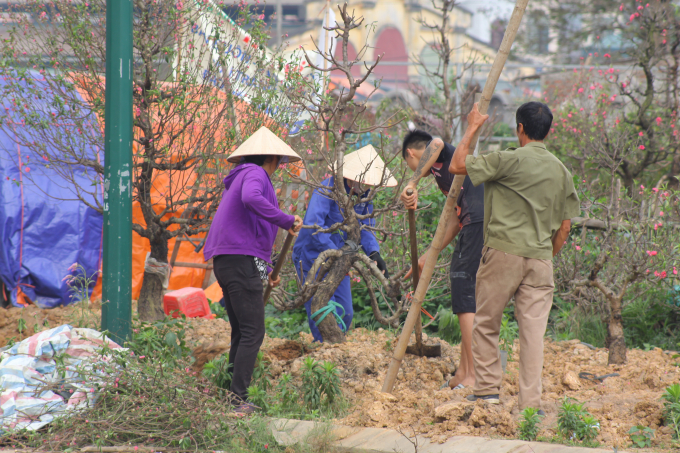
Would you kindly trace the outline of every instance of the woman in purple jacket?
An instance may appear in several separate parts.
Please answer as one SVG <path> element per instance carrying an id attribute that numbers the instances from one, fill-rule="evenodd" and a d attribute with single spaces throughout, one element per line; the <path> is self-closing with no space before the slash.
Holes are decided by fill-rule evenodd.
<path id="1" fill-rule="evenodd" d="M 223 292 L 225 305 L 231 327 L 231 348 L 229 354 L 229 364 L 232 369 L 231 390 L 236 413 L 252 413 L 256 407 L 247 401 L 247 390 L 250 383 L 257 355 L 265 334 L 263 291 L 263 280 L 276 287 L 281 279 L 271 280 L 271 255 L 278 228 L 283 229 L 296 236 L 302 225 L 301 217 L 286 214 L 279 209 L 275 191 L 270 178 L 281 163 L 299 161 L 300 157 L 285 143 L 266 128 L 262 127 L 239 147 L 227 160 L 238 164 L 224 180 L 225 190 L 207 237 L 204 252 L 205 260 L 212 258 L 215 275 Z"/>

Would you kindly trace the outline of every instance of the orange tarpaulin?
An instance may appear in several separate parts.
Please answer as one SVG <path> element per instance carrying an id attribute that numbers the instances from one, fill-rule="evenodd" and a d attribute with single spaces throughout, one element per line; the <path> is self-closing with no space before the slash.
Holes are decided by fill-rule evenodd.
<path id="1" fill-rule="evenodd" d="M 151 190 L 151 199 L 155 213 L 161 213 L 167 206 L 167 196 L 172 197 L 173 202 L 184 200 L 190 195 L 183 188 L 192 186 L 197 179 L 192 166 L 191 170 L 166 172 L 156 171 Z M 143 281 L 145 259 L 150 250 L 149 240 L 132 231 L 132 298 L 138 299 Z M 189 268 L 175 266 L 172 271 L 168 286 L 169 291 L 189 287 L 202 287 L 206 270 L 198 268 Z M 203 251 L 196 253 L 194 245 L 187 241 L 182 241 L 175 262 L 204 263 Z M 248 126 L 243 119 L 250 111 L 250 106 L 243 101 L 233 100 L 234 113 L 243 133 L 257 124 Z M 222 184 L 222 180 L 233 165 L 225 165 L 224 173 L 210 176 L 203 175 L 201 185 Z M 303 162 L 287 165 L 288 172 L 305 180 L 306 176 Z M 142 226 L 146 226 L 139 202 L 133 201 L 133 222 Z M 91 93 L 82 87 L 92 81 L 83 78 L 76 84 L 76 88 L 83 99 L 90 99 Z M 281 198 L 298 199 L 297 190 L 293 191 L 290 185 L 285 192 L 280 194 Z M 92 295 L 93 300 L 101 299 L 101 272 Z M 179 159 L 178 153 L 184 153 L 182 157 L 186 158 L 188 154 L 174 144 L 170 159 Z M 179 206 L 174 212 L 166 214 L 163 218 L 167 220 L 170 216 L 181 217 L 184 212 L 184 206 Z M 137 142 L 133 142 L 133 161 L 138 162 L 141 158 Z M 169 262 L 177 239 L 172 237 L 168 244 L 168 262 Z M 219 142 L 225 131 L 218 128 L 212 136 L 213 142 Z M 216 95 L 227 102 L 226 93 L 215 88 Z M 191 135 L 196 125 L 180 132 L 180 136 L 187 134 Z M 265 116 L 261 125 L 270 125 L 274 120 Z M 206 232 L 191 237 L 196 242 L 205 236 Z M 282 172 L 278 172 L 275 184 L 283 179 Z M 202 121 L 210 121 L 210 114 L 202 116 Z M 173 129 L 173 126 L 166 123 L 163 130 Z M 214 303 L 222 297 L 220 289 L 218 298 L 215 293 Z M 236 145 L 232 149 L 223 151 L 226 155 L 236 149 Z M 103 133 L 104 124 L 101 117 L 99 123 Z M 189 146 L 193 147 L 197 145 L 188 138 Z M 294 213 L 297 208 L 291 205 L 289 211 Z M 74 80 L 78 79 L 78 74 L 71 74 Z M 103 86 L 104 80 L 102 76 L 98 82 Z M 178 123 L 177 128 L 187 126 Z M 178 225 L 172 225 L 170 229 L 178 228 Z M 167 83 L 162 85 L 170 86 L 174 83 Z M 163 143 L 157 145 L 162 148 Z"/>

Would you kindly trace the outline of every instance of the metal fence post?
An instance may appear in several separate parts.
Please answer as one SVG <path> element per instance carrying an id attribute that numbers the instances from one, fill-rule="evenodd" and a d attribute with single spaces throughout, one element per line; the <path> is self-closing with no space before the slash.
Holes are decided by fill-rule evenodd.
<path id="1" fill-rule="evenodd" d="M 132 45 L 133 9 L 132 0 L 107 0 L 106 21 L 106 84 L 105 107 L 105 170 L 103 262 L 102 289 L 102 329 L 110 331 L 111 339 L 122 345 L 130 333 L 131 313 L 132 232 L 131 228 L 132 212 L 131 184 L 132 168 Z"/>

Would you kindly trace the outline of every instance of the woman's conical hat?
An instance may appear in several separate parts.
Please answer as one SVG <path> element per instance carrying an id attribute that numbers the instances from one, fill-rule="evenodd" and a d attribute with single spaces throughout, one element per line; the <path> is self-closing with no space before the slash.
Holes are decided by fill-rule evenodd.
<path id="1" fill-rule="evenodd" d="M 368 145 L 345 156 L 343 168 L 343 174 L 345 178 L 368 185 L 377 186 L 382 184 L 387 187 L 397 186 L 398 183 L 389 170 L 385 170 L 384 174 L 386 181 L 382 181 L 385 164 L 372 145 Z"/>
<path id="2" fill-rule="evenodd" d="M 293 149 L 266 127 L 262 127 L 241 144 L 229 157 L 227 161 L 233 163 L 239 163 L 242 157 L 252 155 L 275 155 L 288 157 L 288 162 L 296 162 L 301 160 L 300 156 L 293 151 Z"/>

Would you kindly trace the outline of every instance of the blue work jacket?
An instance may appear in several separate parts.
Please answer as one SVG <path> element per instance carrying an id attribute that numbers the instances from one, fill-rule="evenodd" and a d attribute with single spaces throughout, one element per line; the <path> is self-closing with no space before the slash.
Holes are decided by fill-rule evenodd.
<path id="1" fill-rule="evenodd" d="M 303 229 L 300 232 L 293 248 L 292 258 L 296 269 L 300 271 L 300 262 L 305 273 L 309 270 L 320 253 L 329 249 L 339 249 L 344 245 L 347 236 L 346 232 L 332 233 L 316 233 L 317 229 Z M 304 219 L 304 225 L 317 225 L 323 228 L 328 228 L 332 225 L 343 221 L 342 213 L 337 203 L 321 190 L 315 189 L 312 195 Z M 380 250 L 378 242 L 373 232 L 363 229 L 361 233 L 361 246 L 367 255 Z M 354 209 L 357 214 L 365 215 L 373 212 L 373 202 L 355 204 Z M 374 218 L 360 220 L 360 223 L 373 227 L 376 223 Z M 325 186 L 332 187 L 334 183 L 333 176 L 321 182 Z M 345 190 L 349 193 L 349 187 L 345 182 Z M 368 191 L 363 194 L 362 198 L 367 197 Z"/>

